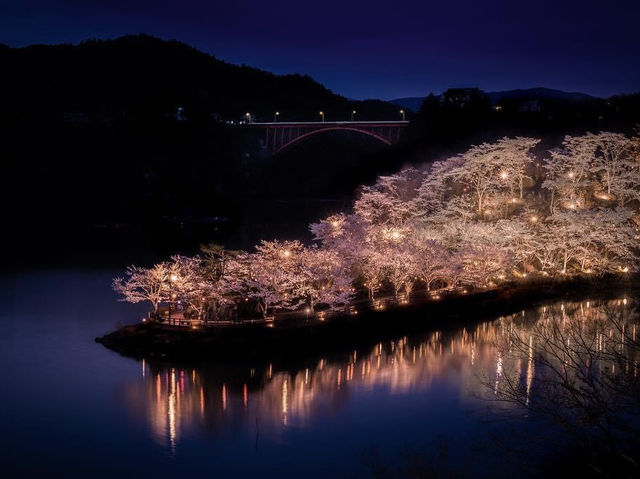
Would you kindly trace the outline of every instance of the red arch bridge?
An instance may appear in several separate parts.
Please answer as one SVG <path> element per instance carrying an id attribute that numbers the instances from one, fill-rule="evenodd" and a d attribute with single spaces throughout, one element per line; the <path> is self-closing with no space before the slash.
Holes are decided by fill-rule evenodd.
<path id="1" fill-rule="evenodd" d="M 265 134 L 264 147 L 272 154 L 276 154 L 289 146 L 299 142 L 313 135 L 329 131 L 352 131 L 364 134 L 374 138 L 388 145 L 397 142 L 403 129 L 408 125 L 409 121 L 353 121 L 331 122 L 281 122 L 259 123 L 248 123 L 244 126 L 256 129 L 263 129 Z"/>

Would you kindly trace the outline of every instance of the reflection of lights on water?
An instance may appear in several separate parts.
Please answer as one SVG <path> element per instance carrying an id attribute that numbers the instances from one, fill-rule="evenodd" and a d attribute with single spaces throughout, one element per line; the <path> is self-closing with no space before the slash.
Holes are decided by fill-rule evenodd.
<path id="1" fill-rule="evenodd" d="M 222 404 L 223 410 L 226 410 L 227 406 L 227 394 L 226 385 L 224 384 L 223 383 L 221 392 L 222 396 Z"/>
<path id="2" fill-rule="evenodd" d="M 340 361 L 321 359 L 313 366 L 294 372 L 273 370 L 273 364 L 259 368 L 242 369 L 244 376 L 257 379 L 224 383 L 220 380 L 207 386 L 206 376 L 193 369 L 163 369 L 160 373 L 145 360 L 149 380 L 139 382 L 150 391 L 147 397 L 158 406 L 147 409 L 152 416 L 152 426 L 165 446 L 176 447 L 180 435 L 195 425 L 214 420 L 228 426 L 229 421 L 220 419 L 241 416 L 252 422 L 255 415 L 288 427 L 313 415 L 315 411 L 329 404 L 333 407 L 341 407 L 332 395 L 347 388 L 356 391 L 360 389 L 375 390 L 381 386 L 392 393 L 403 393 L 426 387 L 433 381 L 443 377 L 453 367 L 463 375 L 464 389 L 482 397 L 481 386 L 477 378 L 495 376 L 495 380 L 484 393 L 492 397 L 514 384 L 519 385 L 523 405 L 529 404 L 536 386 L 535 347 L 542 347 L 529 331 L 532 321 L 523 321 L 521 312 L 457 331 L 435 331 L 420 339 L 406 337 L 374 345 L 369 352 L 351 351 Z M 599 302 L 587 301 L 583 303 L 564 303 L 538 309 L 539 324 L 552 323 L 563 311 L 566 317 L 581 320 L 600 319 Z M 594 345 L 601 351 L 612 351 L 622 347 L 628 337 L 636 341 L 636 324 L 630 324 L 621 332 L 609 327 L 595 338 Z M 252 408 L 248 408 L 249 397 L 248 384 L 258 385 L 257 393 L 252 392 Z M 520 333 L 523 340 L 522 349 L 518 350 L 512 338 Z M 628 362 L 628 374 L 637 374 L 637 363 Z M 625 297 L 606 303 L 621 308 Z M 565 337 L 563 343 L 575 348 L 576 342 Z M 526 318 L 535 319 L 534 311 L 527 311 Z M 496 348 L 497 343 L 504 344 L 504 349 Z M 222 387 L 222 400 L 213 399 L 218 397 Z M 541 314 L 545 310 L 556 314 Z M 634 302 L 627 298 L 627 305 Z"/>
<path id="3" fill-rule="evenodd" d="M 496 367 L 496 377 L 495 382 L 494 393 L 497 394 L 500 380 L 502 376 L 503 370 L 502 355 L 499 351 Z"/>
<path id="4" fill-rule="evenodd" d="M 171 373 L 170 388 L 168 398 L 168 411 L 169 433 L 169 438 L 171 451 L 175 453 L 176 440 L 177 436 L 176 415 L 176 404 L 177 400 L 176 393 L 176 382 L 175 369 L 171 369 Z"/>
<path id="5" fill-rule="evenodd" d="M 287 425 L 288 402 L 288 381 L 286 378 L 283 382 L 282 389 L 282 405 L 283 425 Z"/>
<path id="6" fill-rule="evenodd" d="M 530 393 L 534 375 L 533 347 L 533 337 L 534 336 L 530 335 L 529 342 L 528 361 L 527 365 L 526 388 L 526 405 L 529 406 L 530 397 Z"/>

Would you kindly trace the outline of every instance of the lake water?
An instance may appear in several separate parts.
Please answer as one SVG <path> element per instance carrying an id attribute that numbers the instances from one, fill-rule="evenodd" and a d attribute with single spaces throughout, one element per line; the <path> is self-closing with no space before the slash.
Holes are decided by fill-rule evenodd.
<path id="1" fill-rule="evenodd" d="M 370 477 L 386 463 L 392 471 L 421 464 L 445 472 L 484 477 L 507 477 L 515 471 L 521 476 L 536 473 L 535 464 L 554 457 L 550 447 L 537 448 L 535 438 L 561 437 L 561 431 L 510 402 L 498 401 L 498 391 L 515 378 L 524 401 L 534 400 L 540 371 L 529 329 L 542 321 L 564 321 L 567 316 L 589 318 L 599 305 L 593 302 L 549 306 L 552 316 L 538 309 L 457 330 L 432 332 L 377 344 L 369 349 L 310 359 L 303 364 L 162 364 L 125 358 L 94 342 L 94 338 L 112 331 L 117 325 L 136 322 L 146 312 L 146 306 L 120 303 L 110 289 L 111 278 L 121 272 L 72 270 L 17 274 L 1 278 L 0 329 L 0 362 L 3 366 L 0 450 L 4 476 L 79 476 L 168 477 L 200 475 L 219 477 Z M 518 358 L 505 356 L 501 344 L 516 331 L 529 345 Z M 606 303 L 618 310 L 632 307 L 625 297 Z M 524 448 L 526 457 L 516 451 Z"/>

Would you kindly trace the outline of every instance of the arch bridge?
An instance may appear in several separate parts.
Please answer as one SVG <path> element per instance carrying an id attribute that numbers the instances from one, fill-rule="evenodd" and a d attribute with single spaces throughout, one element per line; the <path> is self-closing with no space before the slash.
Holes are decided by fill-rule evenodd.
<path id="1" fill-rule="evenodd" d="M 251 123 L 244 125 L 250 128 L 263 129 L 265 134 L 264 146 L 273 155 L 277 154 L 286 148 L 313 135 L 329 131 L 352 131 L 367 135 L 378 140 L 387 145 L 397 142 L 403 129 L 408 125 L 409 121 L 353 121 L 331 122 L 285 122 Z"/>

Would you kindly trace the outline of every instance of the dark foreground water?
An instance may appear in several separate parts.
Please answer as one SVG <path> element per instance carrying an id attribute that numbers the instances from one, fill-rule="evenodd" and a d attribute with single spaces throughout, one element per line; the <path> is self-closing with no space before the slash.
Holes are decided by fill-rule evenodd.
<path id="1" fill-rule="evenodd" d="M 0 415 L 0 455 L 3 477 L 34 476 L 183 477 L 371 477 L 385 465 L 393 472 L 411 467 L 432 468 L 444 473 L 483 477 L 525 476 L 539 472 L 536 467 L 553 457 L 552 438 L 560 436 L 560 431 L 508 401 L 497 401 L 504 386 L 516 384 L 524 402 L 534 399 L 541 368 L 536 358 L 537 345 L 528 330 L 541 321 L 565 321 L 567 317 L 589 318 L 596 305 L 587 303 L 549 307 L 558 315 L 536 310 L 458 330 L 434 332 L 382 342 L 364 351 L 351 351 L 288 365 L 263 363 L 190 365 L 160 364 L 124 358 L 94 342 L 94 338 L 144 315 L 146 306 L 118 303 L 109 285 L 117 271 L 54 271 L 2 277 L 0 284 L 0 362 L 3 366 Z M 521 355 L 512 355 L 514 330 L 524 346 Z M 624 298 L 607 303 L 615 309 L 631 307 Z M 510 338 L 509 351 L 502 349 L 505 336 Z"/>

